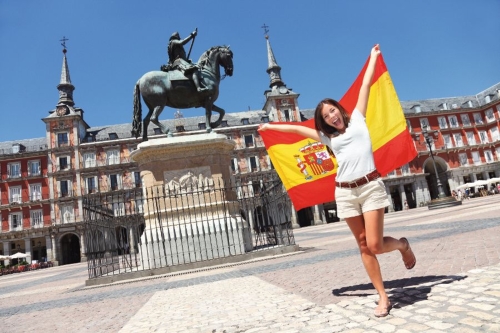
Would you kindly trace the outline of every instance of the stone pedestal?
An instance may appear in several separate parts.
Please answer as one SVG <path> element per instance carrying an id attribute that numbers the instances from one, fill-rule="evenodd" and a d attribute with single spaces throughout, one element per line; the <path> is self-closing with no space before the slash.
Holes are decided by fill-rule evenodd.
<path id="1" fill-rule="evenodd" d="M 144 206 L 145 229 L 140 238 L 139 254 L 144 264 L 144 269 L 156 268 L 212 259 L 244 253 L 252 249 L 251 234 L 239 212 L 239 206 L 235 192 L 227 187 L 231 182 L 230 164 L 234 143 L 224 135 L 213 133 L 165 138 L 152 140 L 139 144 L 138 149 L 131 153 L 131 158 L 137 162 L 140 170 L 145 199 Z"/>

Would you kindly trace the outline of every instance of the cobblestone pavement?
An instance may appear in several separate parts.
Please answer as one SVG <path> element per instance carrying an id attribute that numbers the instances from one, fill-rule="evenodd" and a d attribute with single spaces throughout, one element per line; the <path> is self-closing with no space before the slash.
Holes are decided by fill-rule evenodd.
<path id="1" fill-rule="evenodd" d="M 395 252 L 379 256 L 386 287 L 394 307 L 386 318 L 376 318 L 372 315 L 377 297 L 364 271 L 354 239 L 343 222 L 294 230 L 297 244 L 302 248 L 296 253 L 251 261 L 140 279 L 96 287 L 84 287 L 87 274 L 85 263 L 56 267 L 0 277 L 0 332 L 206 332 L 210 333 L 251 332 L 500 332 L 500 195 L 464 201 L 464 205 L 436 210 L 421 208 L 386 215 L 386 235 L 408 238 L 417 257 L 417 266 L 412 270 L 405 270 L 400 254 Z"/>

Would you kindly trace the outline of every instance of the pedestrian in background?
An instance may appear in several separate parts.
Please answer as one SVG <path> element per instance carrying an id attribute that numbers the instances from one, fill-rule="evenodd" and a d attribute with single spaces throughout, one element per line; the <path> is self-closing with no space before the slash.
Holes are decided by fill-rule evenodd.
<path id="1" fill-rule="evenodd" d="M 385 290 L 377 255 L 397 250 L 401 252 L 404 264 L 407 269 L 412 269 L 416 263 L 416 258 L 406 238 L 397 239 L 383 235 L 384 210 L 389 204 L 383 181 L 375 166 L 371 141 L 365 119 L 367 108 L 370 88 L 374 74 L 376 61 L 381 52 L 377 43 L 372 49 L 368 65 L 365 72 L 355 108 L 351 115 L 335 100 L 328 98 L 321 101 L 316 108 L 314 116 L 315 122 L 315 129 L 293 124 L 276 124 L 268 123 L 260 125 L 259 131 L 272 130 L 288 133 L 298 134 L 323 143 L 329 147 L 336 157 L 338 165 L 335 194 L 339 218 L 344 218 L 357 242 L 365 269 L 371 281 L 379 296 L 378 304 L 373 314 L 378 317 L 387 316 L 392 306 Z"/>

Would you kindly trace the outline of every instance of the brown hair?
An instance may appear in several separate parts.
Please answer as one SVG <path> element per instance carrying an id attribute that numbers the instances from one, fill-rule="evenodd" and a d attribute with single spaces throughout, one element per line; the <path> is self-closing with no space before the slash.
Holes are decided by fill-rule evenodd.
<path id="1" fill-rule="evenodd" d="M 320 131 L 329 136 L 338 135 L 338 130 L 331 126 L 325 123 L 324 119 L 322 115 L 322 111 L 324 104 L 332 105 L 339 109 L 346 127 L 347 128 L 350 120 L 350 116 L 342 105 L 337 101 L 330 98 L 326 98 L 320 101 L 315 110 L 314 116 L 315 122 L 315 127 L 317 131 Z"/>

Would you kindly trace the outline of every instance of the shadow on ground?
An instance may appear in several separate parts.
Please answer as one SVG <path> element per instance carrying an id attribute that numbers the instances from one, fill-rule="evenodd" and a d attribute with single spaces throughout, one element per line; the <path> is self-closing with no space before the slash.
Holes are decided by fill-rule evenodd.
<path id="1" fill-rule="evenodd" d="M 444 284 L 448 284 L 465 279 L 468 276 L 446 275 L 440 275 L 436 276 L 424 276 L 393 280 L 384 282 L 387 292 L 394 308 L 399 308 L 419 302 L 427 299 L 432 287 Z M 377 294 L 371 283 L 368 284 L 362 284 L 338 288 L 331 291 L 334 296 L 350 296 L 359 297 Z"/>

